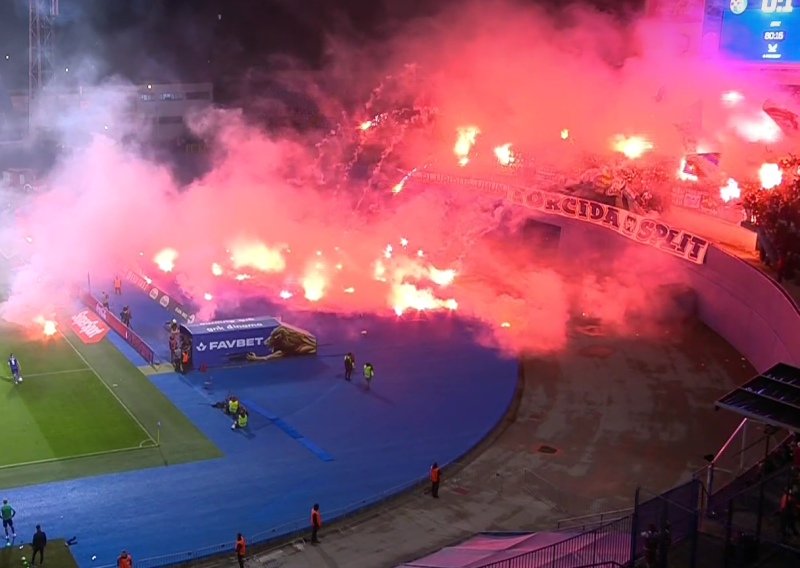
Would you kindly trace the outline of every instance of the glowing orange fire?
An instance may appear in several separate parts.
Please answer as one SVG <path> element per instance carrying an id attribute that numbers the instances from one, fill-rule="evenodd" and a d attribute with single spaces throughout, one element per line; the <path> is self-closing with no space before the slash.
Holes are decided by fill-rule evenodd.
<path id="1" fill-rule="evenodd" d="M 155 262 L 159 269 L 165 272 L 171 272 L 175 266 L 175 262 L 178 257 L 178 252 L 170 248 L 165 248 L 156 254 L 153 260 Z"/>
<path id="2" fill-rule="evenodd" d="M 720 188 L 720 197 L 723 201 L 728 202 L 733 199 L 737 199 L 741 196 L 741 192 L 738 184 L 735 179 L 729 178 L 726 183 L 726 185 Z"/>
<path id="3" fill-rule="evenodd" d="M 612 141 L 612 146 L 614 150 L 623 154 L 630 159 L 635 159 L 640 157 L 653 148 L 652 144 L 644 138 L 637 136 L 626 137 L 621 135 L 616 135 Z"/>
<path id="4" fill-rule="evenodd" d="M 763 163 L 759 170 L 759 176 L 762 188 L 769 190 L 774 188 L 781 184 L 782 180 L 782 172 L 778 164 L 770 163 Z"/>
<path id="5" fill-rule="evenodd" d="M 57 325 L 55 321 L 49 320 L 42 316 L 38 316 L 34 319 L 34 323 L 41 326 L 44 336 L 54 336 L 57 332 Z"/>
<path id="6" fill-rule="evenodd" d="M 509 143 L 504 145 L 494 148 L 494 153 L 498 161 L 498 163 L 504 166 L 508 166 L 516 160 L 515 156 L 511 149 L 511 144 Z"/>
<path id="7" fill-rule="evenodd" d="M 458 137 L 454 148 L 454 152 L 459 159 L 459 164 L 464 167 L 469 161 L 469 154 L 472 148 L 475 144 L 476 138 L 480 131 L 477 127 L 470 126 L 468 127 L 460 127 L 457 129 Z"/>

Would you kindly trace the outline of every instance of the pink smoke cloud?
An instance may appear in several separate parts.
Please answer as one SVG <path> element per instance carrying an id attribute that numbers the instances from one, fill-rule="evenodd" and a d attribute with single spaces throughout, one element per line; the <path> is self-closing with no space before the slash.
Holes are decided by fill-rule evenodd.
<path id="1" fill-rule="evenodd" d="M 381 44 L 357 49 L 332 40 L 328 67 L 318 72 L 292 71 L 291 84 L 306 85 L 332 126 L 332 133 L 266 132 L 237 110 L 210 110 L 192 117 L 191 128 L 212 145 L 212 169 L 185 187 L 169 171 L 113 132 L 95 133 L 87 146 L 63 160 L 48 176 L 49 192 L 34 198 L 8 238 L 31 235 L 30 264 L 17 275 L 1 315 L 24 325 L 55 299 L 67 304 L 69 290 L 91 274 L 108 275 L 135 264 L 151 275 L 160 270 L 154 260 L 163 249 L 173 250 L 171 272 L 183 274 L 181 286 L 202 308 L 199 317 L 212 318 L 217 309 L 235 307 L 245 296 L 281 297 L 297 310 L 322 310 L 345 314 L 392 314 L 426 310 L 456 313 L 486 323 L 484 340 L 513 352 L 548 352 L 565 347 L 572 316 L 590 317 L 620 333 L 641 333 L 626 321 L 631 311 L 643 312 L 655 302 L 653 290 L 670 258 L 629 248 L 604 275 L 570 255 L 551 256 L 514 238 L 497 238 L 498 231 L 523 225 L 527 214 L 471 192 L 410 184 L 400 191 L 391 191 L 407 170 L 435 160 L 437 169 L 482 177 L 492 175 L 482 160 L 461 169 L 453 152 L 459 127 L 477 126 L 485 156 L 496 145 L 509 144 L 550 165 L 574 170 L 589 154 L 600 160 L 621 160 L 610 141 L 616 136 L 642 136 L 653 146 L 646 156 L 678 165 L 686 149 L 675 127 L 696 101 L 715 101 L 705 136 L 735 157 L 752 147 L 731 125 L 736 118 L 719 103 L 722 92 L 737 90 L 756 101 L 773 91 L 718 63 L 675 55 L 664 31 L 648 22 L 619 23 L 587 10 L 568 10 L 558 24 L 550 14 L 504 2 L 479 2 L 407 25 Z M 58 126 L 65 138 L 90 116 L 60 119 Z M 110 105 L 103 116 L 102 121 L 124 122 L 122 105 Z M 371 181 L 346 175 L 368 158 Z M 416 118 L 399 118 L 394 112 L 415 107 Z M 140 133 L 136 121 L 129 121 L 129 130 Z M 747 176 L 746 164 L 736 171 Z"/>

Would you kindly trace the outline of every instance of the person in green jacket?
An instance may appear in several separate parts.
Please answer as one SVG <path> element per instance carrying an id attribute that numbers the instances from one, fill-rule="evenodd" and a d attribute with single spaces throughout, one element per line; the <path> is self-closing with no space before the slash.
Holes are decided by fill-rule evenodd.
<path id="1" fill-rule="evenodd" d="M 7 500 L 3 500 L 3 504 L 0 508 L 0 515 L 2 518 L 3 527 L 5 532 L 5 537 L 8 542 L 9 539 L 9 527 L 14 538 L 17 536 L 14 528 L 13 519 L 17 512 L 9 505 Z"/>
<path id="2" fill-rule="evenodd" d="M 367 386 L 369 390 L 371 381 L 374 376 L 374 367 L 369 363 L 364 364 L 364 375 Z"/>

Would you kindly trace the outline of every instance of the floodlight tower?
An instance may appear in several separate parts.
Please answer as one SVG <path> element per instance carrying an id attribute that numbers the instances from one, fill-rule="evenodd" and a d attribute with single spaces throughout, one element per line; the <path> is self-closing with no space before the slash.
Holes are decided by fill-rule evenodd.
<path id="1" fill-rule="evenodd" d="M 29 0 L 29 127 L 30 125 L 30 113 L 34 100 L 40 97 L 45 88 L 50 84 L 55 75 L 55 22 L 59 12 L 58 0 Z"/>

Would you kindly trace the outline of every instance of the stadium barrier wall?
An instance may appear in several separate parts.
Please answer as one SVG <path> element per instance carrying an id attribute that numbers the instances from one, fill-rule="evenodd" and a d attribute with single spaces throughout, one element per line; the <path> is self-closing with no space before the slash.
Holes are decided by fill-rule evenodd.
<path id="1" fill-rule="evenodd" d="M 98 300 L 87 290 L 82 290 L 80 294 L 80 299 L 87 307 L 91 309 L 113 330 L 119 335 L 144 358 L 146 362 L 152 366 L 157 366 L 157 362 L 154 350 L 132 330 L 122 323 L 123 322 L 109 310 L 103 307 L 102 303 Z"/>
<path id="2" fill-rule="evenodd" d="M 758 371 L 762 372 L 779 362 L 800 365 L 800 323 L 800 312 L 797 305 L 781 287 L 763 272 L 681 227 L 666 226 L 664 222 L 581 198 L 505 183 L 420 171 L 411 177 L 422 186 L 438 186 L 461 192 L 467 191 L 501 200 L 543 223 L 561 228 L 560 254 L 575 260 L 590 253 L 601 262 L 619 256 L 627 249 L 638 247 L 638 254 L 661 254 L 664 267 L 671 264 L 674 270 L 660 270 L 664 273 L 682 274 L 697 294 L 698 316 L 746 357 Z M 693 245 L 675 247 L 677 240 Z"/>
<path id="3" fill-rule="evenodd" d="M 712 244 L 708 249 L 703 264 L 694 264 L 668 254 L 661 254 L 659 270 L 665 273 L 681 275 L 697 295 L 698 317 L 739 351 L 760 373 L 781 362 L 800 367 L 800 311 L 797 304 L 779 284 L 756 267 Z M 561 239 L 559 243 L 559 255 L 574 260 L 586 256 L 585 262 L 597 262 L 598 258 L 619 258 L 628 251 L 644 254 L 659 254 L 610 232 L 579 221 L 553 216 L 535 215 L 536 220 L 561 227 Z"/>

